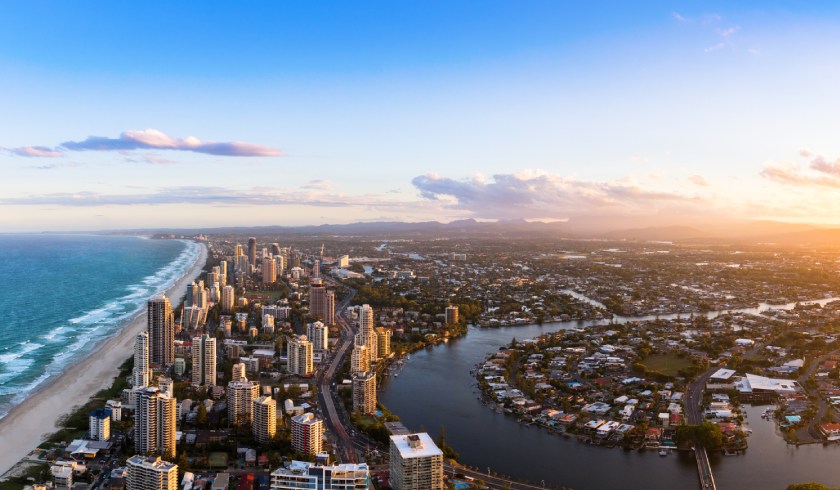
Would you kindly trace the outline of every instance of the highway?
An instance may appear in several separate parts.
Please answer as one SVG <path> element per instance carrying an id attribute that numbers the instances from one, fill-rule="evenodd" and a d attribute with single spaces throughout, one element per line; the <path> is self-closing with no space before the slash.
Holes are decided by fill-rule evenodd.
<path id="1" fill-rule="evenodd" d="M 328 430 L 336 436 L 335 452 L 338 457 L 343 463 L 357 463 L 357 457 L 352 438 L 345 427 L 345 423 L 339 413 L 339 406 L 341 402 L 332 386 L 336 381 L 336 374 L 341 367 L 353 343 L 353 330 L 345 315 L 347 307 L 355 296 L 356 290 L 330 281 L 333 284 L 347 289 L 348 293 L 342 301 L 336 307 L 336 320 L 342 335 L 336 344 L 336 348 L 328 366 L 324 369 L 320 370 L 317 381 L 319 387 L 318 394 L 319 404 L 322 408 L 324 415 L 324 422 Z"/>

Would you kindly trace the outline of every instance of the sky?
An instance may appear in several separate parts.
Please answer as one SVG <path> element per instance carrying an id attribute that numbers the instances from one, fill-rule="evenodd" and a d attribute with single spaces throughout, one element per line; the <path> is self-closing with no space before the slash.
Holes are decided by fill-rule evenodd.
<path id="1" fill-rule="evenodd" d="M 62 1 L 0 2 L 0 232 L 270 225 L 474 219 L 584 220 L 609 218 L 630 225 L 662 226 L 709 219 L 765 219 L 840 225 L 840 96 L 840 6 L 833 2 L 588 2 L 463 0 L 311 2 L 126 2 Z"/>

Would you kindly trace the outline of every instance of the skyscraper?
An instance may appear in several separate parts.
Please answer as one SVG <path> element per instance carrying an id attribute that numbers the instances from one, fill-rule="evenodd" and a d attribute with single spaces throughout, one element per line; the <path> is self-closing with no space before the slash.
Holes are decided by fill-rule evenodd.
<path id="1" fill-rule="evenodd" d="M 292 336 L 287 343 L 288 353 L 287 368 L 290 373 L 302 376 L 309 376 L 314 372 L 313 361 L 313 346 L 304 334 L 299 336 Z"/>
<path id="2" fill-rule="evenodd" d="M 328 329 L 325 324 L 319 321 L 317 321 L 307 325 L 307 337 L 312 343 L 314 351 L 322 351 L 328 349 Z"/>
<path id="3" fill-rule="evenodd" d="M 443 453 L 435 444 L 427 433 L 390 436 L 390 473 L 391 485 L 394 490 L 443 490 Z"/>
<path id="4" fill-rule="evenodd" d="M 256 263 L 256 238 L 251 236 L 248 240 L 248 257 L 249 263 L 254 267 Z"/>
<path id="5" fill-rule="evenodd" d="M 222 312 L 228 313 L 232 312 L 234 307 L 235 293 L 233 286 L 227 285 L 222 289 L 221 294 L 221 306 Z"/>
<path id="6" fill-rule="evenodd" d="M 291 420 L 292 444 L 292 448 L 296 451 L 303 454 L 317 454 L 322 452 L 322 439 L 324 431 L 323 422 L 310 412 L 293 417 Z"/>
<path id="7" fill-rule="evenodd" d="M 376 388 L 376 377 L 374 372 L 367 371 L 354 374 L 352 380 L 352 389 L 353 411 L 365 414 L 373 414 L 376 410 L 377 399 Z"/>
<path id="8" fill-rule="evenodd" d="M 134 364 L 132 380 L 132 387 L 136 389 L 148 386 L 150 381 L 149 356 L 149 336 L 147 332 L 141 332 L 136 337 L 134 355 Z"/>
<path id="9" fill-rule="evenodd" d="M 215 386 L 216 382 L 216 339 L 211 337 L 207 333 L 198 337 L 194 337 L 192 343 L 192 385 L 197 387 L 202 385 Z"/>
<path id="10" fill-rule="evenodd" d="M 367 304 L 363 304 L 359 311 L 359 321 L 360 327 L 359 332 L 365 345 L 367 348 L 369 357 L 372 362 L 378 359 L 378 349 L 377 338 L 374 329 L 374 309 Z"/>
<path id="11" fill-rule="evenodd" d="M 160 457 L 146 457 L 137 455 L 127 459 L 126 470 L 126 490 L 178 490 L 178 465 L 160 459 Z"/>
<path id="12" fill-rule="evenodd" d="M 243 424 L 251 424 L 253 415 L 253 401 L 259 398 L 259 392 L 260 386 L 258 382 L 249 380 L 242 378 L 241 380 L 228 382 L 227 399 L 228 417 L 229 423 L 234 425 Z"/>
<path id="13" fill-rule="evenodd" d="M 277 282 L 277 278 L 276 263 L 273 258 L 264 258 L 262 261 L 262 271 L 263 275 L 262 279 L 264 284 L 272 284 Z"/>
<path id="14" fill-rule="evenodd" d="M 323 310 L 323 321 L 326 325 L 330 326 L 335 324 L 335 292 L 331 290 L 326 291 L 326 295 Z"/>
<path id="15" fill-rule="evenodd" d="M 328 291 L 322 286 L 312 286 L 310 289 L 310 307 L 312 316 L 319 319 L 327 325 L 333 325 L 335 322 L 334 318 L 335 300 L 333 291 Z"/>
<path id="16" fill-rule="evenodd" d="M 351 363 L 350 370 L 351 374 L 365 372 L 370 370 L 370 360 L 368 351 L 366 346 L 362 344 L 355 344 L 351 352 Z"/>
<path id="17" fill-rule="evenodd" d="M 458 323 L 459 319 L 459 310 L 458 306 L 451 306 L 451 305 L 446 308 L 445 313 L 445 317 L 446 325 L 454 325 Z"/>
<path id="18" fill-rule="evenodd" d="M 377 354 L 379 358 L 387 358 L 391 353 L 390 349 L 391 331 L 384 327 L 378 327 L 376 330 L 377 344 L 378 352 Z"/>
<path id="19" fill-rule="evenodd" d="M 255 439 L 261 443 L 266 443 L 273 439 L 276 433 L 276 402 L 271 396 L 266 396 L 260 398 L 254 399 L 252 408 L 253 416 L 253 425 L 252 429 Z"/>
<path id="20" fill-rule="evenodd" d="M 140 390 L 138 393 L 135 411 L 135 449 L 137 453 L 142 454 L 160 453 L 167 457 L 173 457 L 175 453 L 176 441 L 175 437 L 176 431 L 177 407 L 176 399 L 161 393 L 159 389 L 151 387 Z"/>
<path id="21" fill-rule="evenodd" d="M 163 367 L 168 367 L 172 365 L 174 361 L 174 320 L 170 303 L 168 299 L 165 295 L 161 294 L 148 301 L 147 310 L 147 322 L 149 335 L 150 349 L 150 359 L 151 363 Z"/>

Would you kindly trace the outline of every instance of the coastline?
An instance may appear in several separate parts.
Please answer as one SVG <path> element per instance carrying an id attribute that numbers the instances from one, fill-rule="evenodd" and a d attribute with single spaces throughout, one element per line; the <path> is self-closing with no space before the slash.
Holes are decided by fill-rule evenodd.
<path id="1" fill-rule="evenodd" d="M 146 327 L 146 315 L 143 311 L 125 325 L 118 333 L 98 343 L 85 359 L 69 367 L 60 375 L 51 380 L 14 408 L 0 421 L 0 439 L 4 448 L 0 453 L 0 475 L 4 474 L 40 444 L 46 435 L 60 429 L 56 425 L 59 418 L 74 407 L 85 404 L 94 393 L 110 386 L 120 366 L 133 351 L 135 336 Z M 208 250 L 205 244 L 199 242 L 200 250 L 195 261 L 188 269 L 165 293 L 173 305 L 179 304 L 185 296 L 188 285 L 199 276 L 206 262 Z"/>

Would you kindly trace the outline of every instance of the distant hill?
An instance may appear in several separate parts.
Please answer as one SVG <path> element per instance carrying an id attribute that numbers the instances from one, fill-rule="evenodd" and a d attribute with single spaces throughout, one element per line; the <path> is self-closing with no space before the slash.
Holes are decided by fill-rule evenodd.
<path id="1" fill-rule="evenodd" d="M 768 221 L 735 220 L 695 222 L 679 225 L 617 228 L 615 218 L 579 218 L 563 222 L 531 222 L 523 220 L 478 221 L 473 219 L 456 220 L 445 224 L 437 221 L 413 222 L 366 222 L 304 226 L 227 227 L 191 229 L 122 230 L 118 233 L 135 233 L 140 234 L 167 233 L 181 235 L 191 235 L 196 233 L 250 235 L 258 236 L 291 234 L 302 235 L 322 235 L 383 237 L 387 236 L 408 238 L 429 236 L 450 237 L 490 237 L 596 239 L 640 241 L 669 241 L 691 243 L 741 243 L 745 244 L 772 243 L 787 246 L 809 246 L 823 248 L 840 248 L 840 228 L 830 228 L 807 224 L 796 224 Z"/>

